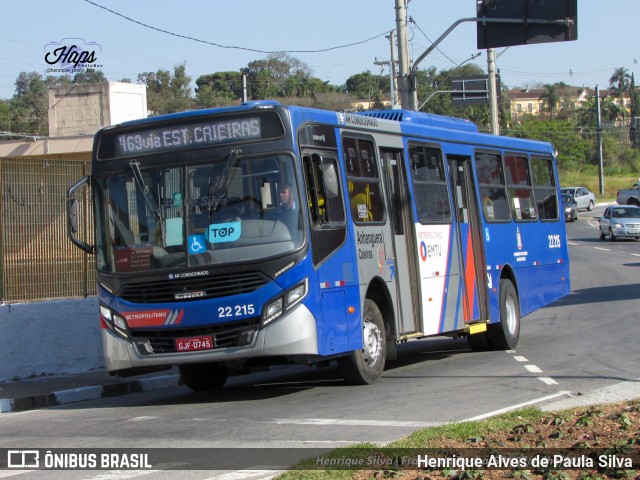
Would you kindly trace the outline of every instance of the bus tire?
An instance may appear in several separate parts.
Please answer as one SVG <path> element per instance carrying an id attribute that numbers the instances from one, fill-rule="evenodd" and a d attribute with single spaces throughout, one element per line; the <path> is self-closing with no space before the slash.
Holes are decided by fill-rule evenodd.
<path id="1" fill-rule="evenodd" d="M 495 324 L 490 324 L 488 327 L 489 338 L 492 348 L 496 350 L 505 350 L 515 348 L 519 340 L 520 326 L 520 311 L 518 295 L 512 282 L 508 279 L 501 279 L 499 286 L 500 314 L 500 322 Z"/>
<path id="2" fill-rule="evenodd" d="M 189 388 L 194 391 L 212 391 L 222 388 L 228 377 L 228 369 L 216 363 L 208 363 L 204 364 L 189 364 L 179 365 L 179 369 L 182 382 Z"/>
<path id="3" fill-rule="evenodd" d="M 365 385 L 374 383 L 382 374 L 386 360 L 386 342 L 384 322 L 378 306 L 373 300 L 365 299 L 362 324 L 363 332 L 363 349 L 354 351 L 347 355 L 338 359 L 338 363 L 343 377 L 348 383 L 356 385 Z"/>

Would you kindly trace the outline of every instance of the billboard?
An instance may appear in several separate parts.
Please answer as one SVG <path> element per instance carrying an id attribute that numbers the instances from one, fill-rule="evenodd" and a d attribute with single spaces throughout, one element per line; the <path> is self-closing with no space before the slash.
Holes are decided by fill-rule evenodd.
<path id="1" fill-rule="evenodd" d="M 487 19 L 477 23 L 477 49 L 483 49 L 530 44 L 577 40 L 577 0 L 477 0 L 477 17 Z"/>

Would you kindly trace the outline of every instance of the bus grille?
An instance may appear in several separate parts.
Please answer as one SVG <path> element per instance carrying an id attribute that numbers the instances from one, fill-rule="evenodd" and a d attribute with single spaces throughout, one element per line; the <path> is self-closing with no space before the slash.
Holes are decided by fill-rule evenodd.
<path id="1" fill-rule="evenodd" d="M 245 272 L 247 273 L 220 274 L 204 277 L 135 284 L 124 285 L 118 294 L 123 300 L 133 303 L 169 303 L 209 299 L 241 294 L 252 292 L 266 284 L 269 279 L 259 272 Z"/>
<path id="2" fill-rule="evenodd" d="M 155 354 L 176 353 L 175 339 L 179 338 L 209 335 L 213 338 L 214 349 L 242 346 L 250 344 L 253 340 L 255 334 L 259 329 L 260 318 L 255 318 L 229 324 L 213 325 L 183 329 L 155 330 L 144 330 L 140 329 L 131 331 L 132 341 L 142 355 Z M 153 352 L 148 351 L 146 345 L 150 345 Z"/>

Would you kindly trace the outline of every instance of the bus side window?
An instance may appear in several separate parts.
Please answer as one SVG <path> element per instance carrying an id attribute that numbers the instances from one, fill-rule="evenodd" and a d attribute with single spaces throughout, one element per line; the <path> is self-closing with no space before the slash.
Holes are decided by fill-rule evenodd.
<path id="1" fill-rule="evenodd" d="M 305 183 L 311 228 L 311 238 L 313 246 L 313 256 L 314 264 L 317 265 L 339 247 L 344 241 L 346 237 L 346 227 L 343 198 L 340 186 L 340 178 L 338 172 L 337 159 L 314 153 L 303 156 L 303 163 Z"/>
<path id="2" fill-rule="evenodd" d="M 304 156 L 304 164 L 307 198 L 312 224 L 317 225 L 321 225 L 329 223 L 339 223 L 344 221 L 344 213 L 337 172 L 337 164 L 335 159 L 321 156 L 317 154 L 309 156 Z"/>
<path id="3" fill-rule="evenodd" d="M 345 137 L 343 141 L 343 153 L 346 165 L 348 184 L 349 208 L 354 222 L 382 222 L 385 218 L 384 200 L 382 194 L 381 182 L 378 170 L 374 146 L 372 141 L 368 140 Z"/>
<path id="4" fill-rule="evenodd" d="M 531 178 L 529 172 L 529 166 L 527 157 L 510 155 L 505 155 L 504 160 L 506 177 L 509 188 L 509 194 L 512 216 L 516 221 L 527 220 L 537 220 L 537 215 L 535 205 L 533 198 L 533 191 L 531 185 Z"/>
<path id="5" fill-rule="evenodd" d="M 425 146 L 414 146 L 410 147 L 411 177 L 414 189 L 416 213 L 421 223 L 425 224 L 431 222 L 450 222 L 452 217 L 448 191 L 444 171 L 442 155 L 439 149 Z"/>
<path id="6" fill-rule="evenodd" d="M 540 220 L 559 220 L 559 212 L 557 194 L 557 183 L 553 171 L 551 158 L 534 158 L 531 159 L 531 167 L 534 193 L 538 214 Z"/>
<path id="7" fill-rule="evenodd" d="M 486 221 L 491 222 L 502 222 L 511 220 L 511 209 L 508 197 L 505 183 L 505 179 L 500 156 L 495 153 L 477 153 L 475 158 L 484 216 Z"/>

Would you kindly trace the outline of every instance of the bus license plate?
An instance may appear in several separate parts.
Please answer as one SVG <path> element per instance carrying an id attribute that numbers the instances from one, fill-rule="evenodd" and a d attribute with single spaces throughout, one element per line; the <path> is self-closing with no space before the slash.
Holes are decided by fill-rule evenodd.
<path id="1" fill-rule="evenodd" d="M 212 349 L 214 348 L 213 338 L 209 335 L 205 335 L 201 336 L 180 338 L 175 339 L 176 349 L 179 352 L 192 351 Z"/>

